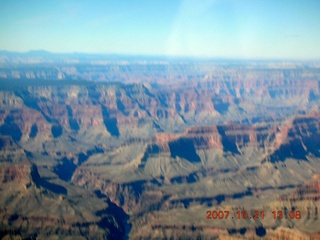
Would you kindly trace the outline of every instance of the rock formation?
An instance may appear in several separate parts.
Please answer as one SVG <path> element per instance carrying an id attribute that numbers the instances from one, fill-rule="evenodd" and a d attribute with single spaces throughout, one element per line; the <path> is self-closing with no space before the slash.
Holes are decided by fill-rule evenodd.
<path id="1" fill-rule="evenodd" d="M 297 68 L 287 69 L 267 67 L 255 69 L 249 66 L 239 69 L 224 65 L 212 72 L 212 63 L 172 65 L 172 79 L 162 71 L 168 71 L 168 66 L 159 64 L 119 66 L 104 66 L 98 77 L 92 73 L 99 70 L 97 66 L 67 66 L 44 70 L 19 69 L 19 73 L 1 69 L 0 97 L 0 185 L 1 219 L 0 237 L 14 236 L 43 238 L 47 236 L 103 239 L 124 237 L 129 233 L 131 238 L 172 238 L 267 239 L 316 239 L 319 235 L 319 178 L 320 166 L 320 117 L 319 104 L 320 86 L 318 70 Z M 301 219 L 274 219 L 272 211 L 301 211 Z M 264 211 L 265 218 L 257 220 L 251 219 L 237 219 L 237 211 L 245 210 L 250 214 L 256 210 Z M 207 210 L 218 211 L 230 211 L 230 219 L 206 220 Z M 117 76 L 123 82 L 98 82 L 75 80 L 83 77 L 110 80 Z M 29 78 L 50 78 L 58 75 L 69 80 L 59 81 L 33 81 Z M 14 82 L 5 79 L 14 77 Z"/>

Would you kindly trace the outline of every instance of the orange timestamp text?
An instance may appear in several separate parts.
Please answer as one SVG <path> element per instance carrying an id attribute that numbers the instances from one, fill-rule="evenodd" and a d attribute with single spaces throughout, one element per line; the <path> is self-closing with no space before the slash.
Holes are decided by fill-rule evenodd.
<path id="1" fill-rule="evenodd" d="M 249 219 L 260 220 L 265 218 L 265 211 L 263 211 L 253 210 L 249 212 L 245 210 L 232 211 L 224 210 L 225 211 L 219 210 L 209 210 L 207 211 L 206 212 L 206 218 L 207 220 L 226 219 Z M 301 219 L 301 212 L 299 211 L 289 211 L 277 210 L 271 212 L 273 219 L 276 219 L 280 220 L 285 219 Z"/>

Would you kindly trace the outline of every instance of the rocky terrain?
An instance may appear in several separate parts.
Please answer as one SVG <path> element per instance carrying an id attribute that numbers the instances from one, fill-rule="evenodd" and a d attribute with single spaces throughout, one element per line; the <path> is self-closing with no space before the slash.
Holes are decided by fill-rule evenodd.
<path id="1" fill-rule="evenodd" d="M 58 237 L 65 239 L 85 239 L 89 238 L 96 239 L 103 239 L 107 238 L 120 239 L 125 237 L 126 233 L 125 225 L 121 221 L 127 218 L 126 214 L 114 204 L 104 198 L 99 197 L 95 193 L 82 190 L 60 182 L 52 182 L 45 178 L 40 176 L 36 165 L 27 160 L 27 156 L 23 152 L 19 151 L 20 147 L 15 146 L 17 151 L 11 151 L 12 147 L 7 137 L 1 137 L 1 143 L 0 189 L 1 193 L 0 200 L 1 204 L 0 213 L 1 218 L 0 237 L 6 239 L 10 236 L 16 239 L 43 239 L 45 238 L 54 239 Z M 11 152 L 7 155 L 3 153 Z"/>
<path id="2" fill-rule="evenodd" d="M 110 65 L 81 65 L 89 74 L 79 73 L 80 66 L 76 63 L 74 72 L 69 69 L 75 64 L 61 64 L 62 76 L 71 75 L 63 80 L 44 80 L 59 78 L 49 70 L 39 75 L 36 68 L 28 64 L 23 67 L 32 69 L 35 78 L 28 77 L 18 62 L 15 70 L 7 65 L 9 60 L 3 60 L 0 70 L 0 190 L 1 209 L 0 237 L 45 238 L 77 238 L 112 239 L 129 237 L 133 239 L 169 238 L 236 239 L 317 239 L 320 235 L 318 212 L 320 205 L 319 185 L 320 163 L 320 71 L 316 66 L 304 64 L 265 63 L 244 65 L 204 63 L 159 63 L 145 64 L 137 63 L 115 64 L 106 72 L 100 70 Z M 236 212 L 245 210 L 252 215 L 255 210 L 264 212 L 264 218 L 238 219 Z M 107 82 L 80 81 L 96 71 L 109 77 Z M 206 219 L 208 211 L 231 211 L 228 219 Z M 287 218 L 275 219 L 272 212 L 282 210 Z M 14 70 L 19 72 L 20 79 L 11 74 Z M 290 218 L 290 211 L 294 212 L 294 218 Z"/>

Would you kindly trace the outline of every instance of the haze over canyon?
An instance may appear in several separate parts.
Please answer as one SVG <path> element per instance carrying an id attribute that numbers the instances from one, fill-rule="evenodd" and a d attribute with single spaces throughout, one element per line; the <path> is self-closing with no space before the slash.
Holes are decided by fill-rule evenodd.
<path id="1" fill-rule="evenodd" d="M 315 61 L 244 61 L 220 59 L 195 59 L 109 55 L 69 54 L 53 54 L 41 51 L 18 53 L 2 51 L 0 58 L 0 237 L 8 239 L 171 239 L 320 239 L 319 207 L 320 201 L 320 63 Z M 230 218 L 207 219 L 207 211 L 230 211 Z M 252 219 L 254 210 L 264 211 L 264 218 Z M 237 212 L 246 210 L 250 217 L 237 219 Z M 272 212 L 281 210 L 284 214 L 283 218 L 274 218 Z M 301 216 L 290 217 L 290 211 Z"/>

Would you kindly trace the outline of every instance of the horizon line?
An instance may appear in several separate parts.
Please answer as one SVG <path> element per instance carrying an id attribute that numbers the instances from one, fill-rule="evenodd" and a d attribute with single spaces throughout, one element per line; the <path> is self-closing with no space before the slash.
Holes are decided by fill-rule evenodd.
<path id="1" fill-rule="evenodd" d="M 193 55 L 180 55 L 158 54 L 136 53 L 114 53 L 108 52 L 110 53 L 102 52 L 81 52 L 77 51 L 67 52 L 59 52 L 51 51 L 43 49 L 33 49 L 25 51 L 20 51 L 0 49 L 0 54 L 6 53 L 13 54 L 35 54 L 35 56 L 39 54 L 58 55 L 75 55 L 77 54 L 82 55 L 108 57 L 108 56 L 129 57 L 163 58 L 172 59 L 180 59 L 197 60 L 218 61 L 216 60 L 233 61 L 290 61 L 294 62 L 299 61 L 305 62 L 306 61 L 320 61 L 320 57 L 316 58 L 299 58 L 277 57 L 250 57 L 236 56 L 232 57 L 222 56 L 215 56 Z"/>

